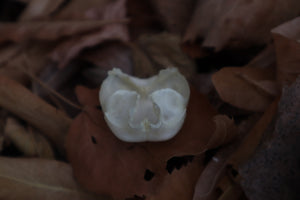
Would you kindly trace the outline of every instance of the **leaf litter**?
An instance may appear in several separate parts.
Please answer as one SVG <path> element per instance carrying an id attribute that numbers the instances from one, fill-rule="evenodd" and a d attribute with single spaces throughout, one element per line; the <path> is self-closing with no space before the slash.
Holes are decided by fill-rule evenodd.
<path id="1" fill-rule="evenodd" d="M 0 180 L 0 197 L 4 199 L 112 199 L 194 199 L 284 199 L 297 198 L 296 186 L 299 182 L 295 162 L 297 155 L 297 137 L 299 69 L 299 24 L 300 4 L 297 0 L 279 1 L 234 0 L 212 1 L 171 1 L 97 0 L 15 1 L 9 3 L 5 0 L 0 4 L 16 10 L 15 14 L 6 12 L 0 15 L 0 151 L 1 155 Z M 115 67 L 120 68 L 128 74 L 146 78 L 156 74 L 161 68 L 176 67 L 189 80 L 192 94 L 188 107 L 186 121 L 176 137 L 166 142 L 128 143 L 117 140 L 106 125 L 98 98 L 99 87 L 109 70 Z"/>

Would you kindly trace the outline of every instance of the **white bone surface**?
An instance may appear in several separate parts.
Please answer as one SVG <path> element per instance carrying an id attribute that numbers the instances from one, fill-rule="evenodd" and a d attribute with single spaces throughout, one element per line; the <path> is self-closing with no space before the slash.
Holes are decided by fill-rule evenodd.
<path id="1" fill-rule="evenodd" d="M 176 68 L 168 68 L 160 71 L 158 75 L 145 79 L 138 78 L 125 74 L 119 69 L 114 68 L 113 70 L 109 71 L 108 76 L 103 82 L 100 89 L 99 96 L 100 101 L 104 114 L 105 120 L 116 137 L 123 141 L 130 142 L 163 141 L 170 139 L 176 135 L 180 129 L 184 121 L 186 113 L 186 108 L 189 99 L 190 91 L 188 83 L 184 77 L 180 74 Z"/>

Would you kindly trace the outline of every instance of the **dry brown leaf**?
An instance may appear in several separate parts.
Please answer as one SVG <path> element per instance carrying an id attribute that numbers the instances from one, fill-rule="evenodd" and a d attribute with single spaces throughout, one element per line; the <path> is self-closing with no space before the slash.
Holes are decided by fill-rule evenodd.
<path id="1" fill-rule="evenodd" d="M 206 99 L 193 89 L 188 107 L 186 120 L 180 132 L 172 139 L 166 142 L 134 143 L 129 143 L 121 141 L 114 136 L 109 129 L 104 120 L 103 115 L 96 107 L 94 99 L 98 99 L 98 95 L 91 91 L 82 92 L 83 88 L 80 88 L 81 92 L 77 90 L 78 97 L 81 103 L 88 103 L 84 110 L 73 122 L 68 134 L 66 146 L 68 157 L 72 165 L 77 180 L 88 189 L 97 193 L 110 195 L 117 199 L 131 198 L 134 195 L 151 197 L 153 195 L 167 195 L 163 191 L 159 192 L 164 181 L 168 181 L 169 174 L 166 169 L 167 160 L 175 156 L 181 156 L 198 154 L 209 148 L 221 145 L 222 143 L 209 142 L 213 138 L 215 126 L 213 119 L 215 112 Z M 155 175 L 148 181 L 143 178 L 149 169 Z M 231 133 L 226 135 L 225 142 L 236 133 Z M 190 177 L 190 175 L 179 173 L 177 176 Z M 182 178 L 174 176 L 174 181 Z M 197 179 L 193 179 L 187 184 L 191 184 Z M 191 195 L 190 189 L 185 192 Z M 195 174 L 200 173 L 196 169 Z M 172 185 L 171 188 L 179 186 Z M 187 173 L 191 173 L 188 169 Z M 224 134 L 219 135 L 224 136 Z"/>
<path id="2" fill-rule="evenodd" d="M 217 146 L 220 144 L 224 144 L 228 143 L 228 140 L 232 138 L 227 136 L 237 133 L 237 129 L 234 123 L 234 120 L 229 118 L 225 115 L 223 115 L 219 114 L 219 115 L 214 116 L 215 127 L 216 127 L 213 135 L 210 140 L 208 144 L 208 146 Z"/>
<path id="3" fill-rule="evenodd" d="M 0 154 L 2 152 L 3 148 L 4 141 L 4 137 L 3 133 L 0 133 Z"/>
<path id="4" fill-rule="evenodd" d="M 84 35 L 71 38 L 59 44 L 53 51 L 50 55 L 51 59 L 59 63 L 60 68 L 65 66 L 68 62 L 74 58 L 85 48 L 95 46 L 105 41 L 113 40 L 126 41 L 129 39 L 127 27 L 126 25 L 120 23 L 118 24 L 112 24 L 104 26 L 101 30 L 92 32 Z M 105 7 L 101 9 L 100 15 L 102 20 L 115 20 L 124 19 L 126 15 L 126 8 L 125 6 L 126 0 L 119 0 L 112 2 L 108 3 Z M 97 15 L 98 10 L 96 10 Z"/>
<path id="5" fill-rule="evenodd" d="M 123 23 L 127 21 L 124 19 L 111 19 L 113 20 L 107 19 L 109 20 L 84 20 L 70 21 L 72 20 L 66 21 L 30 21 L 15 23 L 0 23 L 0 44 L 7 41 L 11 41 L 19 43 L 26 41 L 35 40 L 42 40 L 49 41 L 56 40 L 60 39 L 64 37 L 73 36 L 77 34 L 81 34 L 101 29 L 106 25 L 110 25 L 116 23 Z"/>
<path id="6" fill-rule="evenodd" d="M 72 175 L 72 169 L 68 164 L 61 162 L 51 160 L 37 159 L 19 159 L 0 157 L 0 199 L 11 200 L 25 200 L 29 199 L 44 200 L 49 200 L 53 199 L 60 200 L 72 199 L 77 200 L 102 200 L 107 199 L 93 196 L 83 191 L 77 184 Z"/>
<path id="7" fill-rule="evenodd" d="M 158 193 L 150 195 L 149 198 L 151 200 L 166 200 L 170 199 L 174 200 L 178 199 L 179 200 L 188 200 L 192 199 L 192 198 L 194 191 L 195 184 L 197 180 L 203 169 L 203 159 L 200 157 L 195 157 L 192 163 L 189 163 L 187 166 L 183 167 L 179 170 L 173 171 L 171 175 L 167 175 L 160 188 Z"/>
<path id="8" fill-rule="evenodd" d="M 2 65 L 6 63 L 7 62 L 19 52 L 21 51 L 21 47 L 19 45 L 15 44 L 9 44 L 5 45 L 2 45 L 0 49 L 0 65 Z M 4 66 L 1 66 L 0 71 L 1 69 Z"/>
<path id="9" fill-rule="evenodd" d="M 152 4 L 154 4 L 154 5 L 165 25 L 168 31 L 172 32 L 173 33 L 183 33 L 187 25 L 187 22 L 190 20 L 196 0 L 163 0 L 165 1 L 157 0 L 151 0 Z"/>
<path id="10" fill-rule="evenodd" d="M 238 47 L 245 47 L 264 44 L 271 40 L 271 36 L 270 31 L 271 29 L 287 20 L 294 18 L 300 14 L 300 2 L 297 0 L 288 0 L 284 1 L 278 0 L 264 0 L 266 1 L 254 0 L 250 1 L 246 0 L 221 0 L 205 1 L 199 0 L 194 16 L 188 27 L 183 40 L 193 42 L 198 38 L 203 39 L 202 47 L 213 47 L 217 51 L 229 46 Z"/>
<path id="11" fill-rule="evenodd" d="M 263 69 L 251 67 L 245 67 L 226 67 L 217 72 L 212 76 L 212 80 L 215 87 L 222 100 L 230 104 L 242 109 L 259 112 L 264 111 L 272 101 L 274 97 L 278 94 L 277 86 L 274 80 L 275 76 L 273 69 Z"/>
<path id="12" fill-rule="evenodd" d="M 272 33 L 274 40 L 276 50 L 277 66 L 277 79 L 281 86 L 293 83 L 294 81 L 300 73 L 300 17 L 298 17 L 277 27 L 272 30 Z"/>
<path id="13" fill-rule="evenodd" d="M 161 19 L 157 14 L 156 10 L 154 8 L 153 4 L 148 0 L 144 1 L 136 0 L 128 0 L 127 3 L 128 16 L 130 19 L 129 29 L 132 40 L 134 40 L 138 39 L 140 35 L 152 33 L 156 33 L 163 30 L 163 26 L 161 23 Z"/>
<path id="14" fill-rule="evenodd" d="M 105 45 L 105 46 L 90 50 L 91 51 L 86 51 L 79 57 L 94 64 L 96 66 L 92 67 L 83 69 L 83 73 L 84 77 L 90 81 L 95 85 L 100 85 L 107 76 L 107 72 L 115 68 L 120 68 L 124 73 L 128 74 L 132 74 L 132 65 L 133 67 L 132 54 L 130 48 L 120 43 L 111 43 Z"/>
<path id="15" fill-rule="evenodd" d="M 22 13 L 18 21 L 26 21 L 30 20 L 39 19 L 47 17 L 55 12 L 64 2 L 64 0 L 31 0 Z"/>
<path id="16" fill-rule="evenodd" d="M 79 102 L 83 105 L 94 106 L 100 106 L 99 103 L 99 99 L 97 98 L 90 98 L 92 97 L 96 97 L 100 94 L 99 93 L 100 88 L 93 89 L 89 89 L 83 86 L 78 86 L 75 88 L 75 92 Z"/>
<path id="17" fill-rule="evenodd" d="M 14 81 L 3 76 L 0 76 L 0 106 L 6 109 L 31 124 L 39 130 L 54 143 L 60 152 L 64 152 L 64 140 L 71 121 L 65 114 L 50 105 L 44 101 L 20 84 Z"/>
<path id="18" fill-rule="evenodd" d="M 2 65 L 0 69 L 0 74 L 15 80 L 21 83 L 26 84 L 28 83 L 30 79 L 23 71 L 28 71 L 33 74 L 37 74 L 46 66 L 49 61 L 47 57 L 47 53 L 54 47 L 52 45 L 47 43 L 39 42 L 37 46 L 36 43 L 28 46 L 27 44 L 21 45 L 16 45 L 8 46 L 3 48 L 0 54 L 1 59 L 0 62 Z M 25 66 L 25 63 L 28 63 L 28 66 Z"/>
<path id="19" fill-rule="evenodd" d="M 255 125 L 244 139 L 237 150 L 235 152 L 230 158 L 227 162 L 231 165 L 237 167 L 248 159 L 250 158 L 250 157 L 254 152 L 259 143 L 264 132 L 267 128 L 273 119 L 277 112 L 278 103 L 278 99 L 277 99 L 272 102 L 272 103 L 264 113 L 263 115 L 260 119 Z"/>
<path id="20" fill-rule="evenodd" d="M 195 86 L 197 90 L 203 94 L 207 95 L 211 91 L 215 88 L 214 87 L 212 83 L 211 77 L 213 73 L 213 72 L 209 73 L 200 73 L 195 74 L 192 80 L 193 85 Z"/>
<path id="21" fill-rule="evenodd" d="M 133 55 L 133 64 L 134 62 L 133 69 L 133 75 L 139 77 L 139 78 L 143 78 L 150 77 L 156 74 L 157 74 L 158 70 L 153 65 L 153 64 L 150 59 L 142 49 L 136 45 L 132 44 L 131 47 Z"/>
<path id="22" fill-rule="evenodd" d="M 228 165 L 228 161 L 231 156 L 236 150 L 240 144 L 244 137 L 258 120 L 258 116 L 254 115 L 248 119 L 243 121 L 238 127 L 239 134 L 238 134 L 237 138 L 227 145 L 218 149 L 217 153 L 213 156 L 209 162 L 205 167 L 199 178 L 195 188 L 195 191 L 193 200 L 210 200 L 219 199 L 222 194 L 232 185 L 234 184 L 230 175 L 230 169 L 232 168 Z"/>
<path id="23" fill-rule="evenodd" d="M 178 68 L 183 75 L 189 79 L 194 75 L 196 70 L 194 61 L 189 58 L 188 56 L 183 53 L 180 47 L 180 38 L 177 34 L 164 33 L 160 33 L 162 34 L 144 35 L 139 38 L 138 43 L 142 51 L 145 52 L 153 66 L 154 66 L 155 74 L 161 69 L 169 67 L 174 67 Z M 139 63 L 136 63 L 135 68 L 139 68 Z M 148 68 L 153 70 L 153 67 L 146 67 Z M 133 56 L 140 56 L 139 53 Z M 147 73 L 150 75 L 155 75 L 153 74 Z M 133 72 L 138 76 L 140 75 Z"/>
<path id="24" fill-rule="evenodd" d="M 28 131 L 13 118 L 8 118 L 6 122 L 5 128 L 4 133 L 5 131 L 5 137 L 9 139 L 25 156 L 45 158 L 52 159 L 54 158 L 54 151 L 49 143 L 45 137 L 40 134 L 36 132 L 31 131 Z"/>
<path id="25" fill-rule="evenodd" d="M 114 1 L 106 0 L 84 0 L 86 1 L 78 0 L 72 0 L 58 13 L 54 16 L 53 15 L 53 19 L 63 20 L 78 19 L 99 19 L 99 16 L 98 16 L 94 14 L 95 10 L 103 9 L 108 3 L 112 2 Z"/>
<path id="26" fill-rule="evenodd" d="M 215 187 L 217 183 L 221 176 L 224 172 L 224 168 L 225 168 L 227 163 L 226 162 L 229 156 L 233 151 L 233 147 L 226 148 L 225 146 L 225 149 L 223 149 L 215 155 L 212 159 L 205 167 L 199 178 L 195 187 L 195 191 L 194 193 L 193 200 L 207 200 L 211 198 L 215 195 L 214 192 Z"/>
<path id="27" fill-rule="evenodd" d="M 246 65 L 250 67 L 267 68 L 275 68 L 276 66 L 276 57 L 274 45 L 273 43 L 270 43 L 256 56 Z"/>

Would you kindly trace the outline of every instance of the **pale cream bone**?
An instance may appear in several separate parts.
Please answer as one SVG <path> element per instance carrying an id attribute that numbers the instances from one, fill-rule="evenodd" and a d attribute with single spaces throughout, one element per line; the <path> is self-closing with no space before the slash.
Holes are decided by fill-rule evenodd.
<path id="1" fill-rule="evenodd" d="M 180 74 L 176 68 L 168 68 L 160 71 L 158 75 L 145 79 L 138 78 L 125 74 L 119 69 L 116 68 L 108 72 L 108 76 L 102 83 L 99 94 L 100 101 L 104 114 L 105 120 L 116 137 L 123 141 L 130 142 L 159 141 L 164 141 L 170 139 L 176 135 L 182 126 L 186 115 L 186 108 L 190 95 L 190 91 L 188 83 L 184 76 Z"/>

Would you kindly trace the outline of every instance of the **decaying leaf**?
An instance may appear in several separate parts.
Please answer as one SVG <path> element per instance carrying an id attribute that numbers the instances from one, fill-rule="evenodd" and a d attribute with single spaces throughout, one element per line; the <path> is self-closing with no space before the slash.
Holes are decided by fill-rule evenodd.
<path id="1" fill-rule="evenodd" d="M 265 69 L 250 67 L 226 67 L 217 72 L 212 76 L 212 80 L 215 87 L 222 100 L 235 106 L 243 109 L 252 111 L 256 111 L 260 112 L 265 110 L 267 106 L 271 103 L 273 99 L 278 93 L 277 84 L 276 86 L 274 70 L 270 69 Z"/>
<path id="2" fill-rule="evenodd" d="M 107 198 L 96 197 L 83 191 L 77 184 L 72 175 L 72 169 L 68 164 L 61 162 L 51 160 L 37 159 L 17 159 L 0 157 L 0 199 L 13 200 L 24 200 L 28 199 L 47 200 L 55 199 L 60 200 L 70 199 L 79 200 L 103 200 Z"/>
<path id="3" fill-rule="evenodd" d="M 188 27 L 184 37 L 184 41 L 194 41 L 198 38 L 203 40 L 202 46 L 213 48 L 217 51 L 229 46 L 240 47 L 244 48 L 245 47 L 264 44 L 271 40 L 270 30 L 280 24 L 299 15 L 300 11 L 300 4 L 298 0 L 289 0 L 285 1 L 277 0 L 264 0 L 266 1 L 254 0 L 250 1 L 246 0 L 221 0 L 205 1 L 199 0 L 193 18 Z"/>
<path id="4" fill-rule="evenodd" d="M 91 32 L 91 33 L 71 38 L 59 44 L 53 51 L 50 56 L 53 60 L 59 63 L 60 68 L 65 66 L 68 62 L 74 58 L 85 48 L 95 46 L 99 44 L 104 41 L 110 40 L 127 41 L 129 38 L 128 33 L 127 26 L 119 23 L 120 24 L 112 24 L 104 26 L 101 30 Z M 108 3 L 104 8 L 100 10 L 101 12 L 101 19 L 106 20 L 113 20 L 124 19 L 126 15 L 126 8 L 125 6 L 126 0 L 118 0 L 113 2 Z"/>
<path id="5" fill-rule="evenodd" d="M 4 133 L 5 131 L 5 137 L 9 139 L 25 156 L 33 157 L 33 156 L 37 157 L 53 159 L 54 157 L 54 152 L 50 144 L 45 137 L 40 134 L 36 132 L 31 131 L 28 131 L 22 126 L 14 119 L 12 118 L 8 118 L 6 122 L 5 128 Z"/>
<path id="6" fill-rule="evenodd" d="M 99 94 L 99 88 L 93 89 L 87 89 L 86 87 L 82 86 L 78 86 L 75 88 L 75 92 L 77 97 L 79 101 L 82 105 L 95 106 L 100 106 L 99 101 L 99 99 L 97 98 Z"/>
<path id="7" fill-rule="evenodd" d="M 154 74 L 148 73 L 148 76 L 154 75 L 161 69 L 168 67 L 174 67 L 178 68 L 183 75 L 189 79 L 194 75 L 196 69 L 195 63 L 186 55 L 182 51 L 180 47 L 180 39 L 178 35 L 174 34 L 164 33 L 159 34 L 147 35 L 141 36 L 138 41 L 141 51 L 145 53 L 153 67 L 145 67 L 145 69 L 152 69 L 154 72 Z M 136 52 L 133 57 L 138 57 L 141 53 Z M 135 68 L 139 68 L 140 63 L 136 63 Z M 138 76 L 140 75 L 136 74 Z"/>
<path id="8" fill-rule="evenodd" d="M 114 1 L 106 0 L 84 0 L 86 1 L 78 0 L 73 0 L 69 2 L 68 2 L 65 7 L 61 10 L 52 18 L 57 19 L 63 20 L 76 19 L 101 19 L 99 18 L 99 14 L 98 12 L 95 16 L 95 11 L 103 10 L 105 6 L 109 3 Z"/>
<path id="9" fill-rule="evenodd" d="M 139 36 L 144 34 L 147 33 L 156 33 L 163 30 L 163 26 L 161 23 L 161 19 L 157 14 L 156 10 L 155 10 L 153 5 L 152 2 L 148 1 L 132 0 L 128 0 L 127 3 L 128 17 L 130 18 L 130 22 L 129 27 L 131 39 L 135 40 L 140 37 Z"/>
<path id="10" fill-rule="evenodd" d="M 273 43 L 270 43 L 257 55 L 247 64 L 250 67 L 267 68 L 275 68 L 276 66 L 276 55 L 274 45 Z"/>
<path id="11" fill-rule="evenodd" d="M 149 197 L 153 194 L 159 194 L 163 183 L 168 180 L 169 175 L 166 166 L 168 160 L 175 156 L 195 155 L 201 153 L 207 149 L 221 145 L 223 141 L 216 139 L 214 131 L 215 127 L 213 119 L 216 113 L 204 97 L 192 89 L 190 100 L 188 107 L 186 120 L 180 132 L 173 139 L 163 142 L 126 143 L 116 138 L 109 129 L 104 120 L 103 115 L 100 110 L 95 109 L 97 105 L 92 106 L 93 99 L 98 99 L 98 95 L 93 92 L 78 92 L 80 103 L 88 103 L 84 110 L 73 122 L 68 135 L 66 144 L 67 154 L 74 170 L 74 174 L 78 181 L 88 189 L 97 193 L 110 195 L 117 199 L 122 199 L 131 197 L 134 195 Z M 234 132 L 226 134 L 220 134 L 221 138 L 225 135 L 225 142 L 234 136 Z M 148 170 L 155 175 L 149 180 L 145 180 L 144 177 Z M 178 176 L 187 176 L 179 173 Z M 87 94 L 91 95 L 89 101 Z M 220 142 L 215 142 L 209 143 L 211 140 Z M 197 169 L 194 173 L 200 173 Z M 84 94 L 86 97 L 79 97 Z M 191 173 L 188 169 L 186 173 Z M 163 191 L 160 195 L 165 195 Z M 84 90 L 81 86 L 80 91 Z M 175 177 L 170 180 L 176 179 L 178 178 Z M 171 188 L 178 186 L 170 186 Z"/>
<path id="12" fill-rule="evenodd" d="M 26 41 L 35 40 L 55 41 L 63 38 L 81 34 L 96 30 L 96 31 L 102 28 L 106 25 L 110 25 L 115 24 L 124 23 L 127 21 L 124 19 L 108 19 L 106 20 L 88 20 L 50 21 L 30 21 L 15 23 L 1 23 L 0 26 L 0 43 L 8 41 L 18 42 L 18 43 Z"/>
<path id="13" fill-rule="evenodd" d="M 20 84 L 14 81 L 3 76 L 0 76 L 0 106 L 15 114 L 29 123 L 35 127 L 39 130 L 54 143 L 60 152 L 64 152 L 64 143 L 65 135 L 69 127 L 71 120 L 62 112 L 53 107 L 32 93 L 26 88 Z"/>
<path id="14" fill-rule="evenodd" d="M 215 194 L 215 187 L 217 184 L 220 178 L 224 173 L 227 164 L 226 162 L 230 155 L 234 150 L 234 145 L 233 147 L 232 145 L 220 150 L 205 167 L 199 178 L 195 187 L 195 191 L 194 193 L 193 200 L 204 200 L 215 199 L 217 198 L 213 198 Z"/>
<path id="15" fill-rule="evenodd" d="M 276 50 L 277 66 L 277 80 L 282 86 L 293 83 L 294 81 L 300 73 L 300 44 L 299 39 L 300 41 L 300 17 L 298 17 L 277 27 L 272 30 L 272 33 L 274 40 Z"/>
<path id="16" fill-rule="evenodd" d="M 196 1 L 194 0 L 163 0 L 165 1 L 157 0 L 151 0 L 162 19 L 168 31 L 172 32 L 173 33 L 179 33 L 179 34 L 183 33 L 187 25 L 187 23 L 190 19 L 193 11 L 194 5 Z"/>
<path id="17" fill-rule="evenodd" d="M 30 1 L 23 12 L 19 18 L 19 21 L 25 21 L 37 19 L 42 19 L 47 17 L 55 12 L 64 2 L 64 0 L 30 0 Z"/>
<path id="18" fill-rule="evenodd" d="M 196 181 L 203 169 L 203 160 L 202 156 L 198 156 L 193 159 L 192 163 L 190 163 L 178 170 L 173 171 L 172 174 L 168 174 L 162 184 L 157 194 L 151 194 L 149 197 L 150 200 L 157 200 L 176 199 L 181 200 L 185 199 L 188 200 L 192 199 L 193 194 Z"/>
<path id="19" fill-rule="evenodd" d="M 115 68 L 120 68 L 124 73 L 128 74 L 132 74 L 132 69 L 133 63 L 132 58 L 132 53 L 128 47 L 120 43 L 113 43 L 109 44 L 106 44 L 106 46 L 97 48 L 90 51 L 85 51 L 81 56 L 81 58 L 91 63 L 95 66 L 89 68 L 85 68 L 82 73 L 86 79 L 92 82 L 96 85 L 100 85 L 107 76 L 107 72 Z"/>

